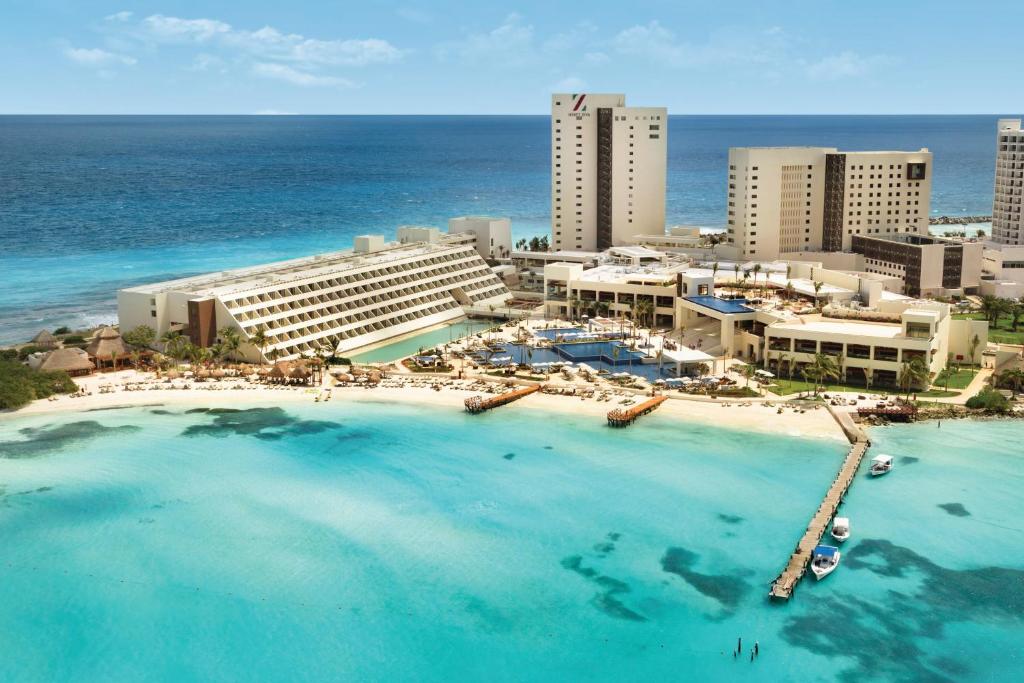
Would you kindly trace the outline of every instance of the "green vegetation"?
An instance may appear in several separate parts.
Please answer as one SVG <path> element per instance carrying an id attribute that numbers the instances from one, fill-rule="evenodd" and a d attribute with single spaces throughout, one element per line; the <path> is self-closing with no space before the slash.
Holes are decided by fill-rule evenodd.
<path id="1" fill-rule="evenodd" d="M 1024 387 L 1024 369 L 1020 368 L 1015 368 L 1002 371 L 996 378 L 996 387 L 1010 389 L 1016 393 L 1020 393 L 1022 387 Z"/>
<path id="2" fill-rule="evenodd" d="M 1024 344 L 1024 329 L 1020 329 L 1024 324 L 1024 303 L 1015 300 L 985 296 L 982 300 L 981 310 L 976 312 L 954 315 L 958 319 L 987 320 L 989 323 L 989 340 L 998 343 Z"/>
<path id="3" fill-rule="evenodd" d="M 773 381 L 774 386 L 769 386 L 769 390 L 778 395 L 787 395 L 800 392 L 813 392 L 815 387 L 813 383 L 805 380 L 780 378 L 776 377 Z M 841 382 L 829 382 L 824 385 L 824 391 L 841 391 L 863 393 L 886 393 L 884 388 L 875 388 L 867 389 L 864 384 L 853 384 Z"/>
<path id="4" fill-rule="evenodd" d="M 77 334 L 72 334 L 64 337 L 63 341 L 65 346 L 85 345 L 86 341 L 84 336 Z"/>
<path id="5" fill-rule="evenodd" d="M 929 389 L 929 390 L 915 393 L 918 398 L 949 398 L 958 396 L 962 393 L 958 391 L 951 391 L 939 389 Z"/>
<path id="6" fill-rule="evenodd" d="M 58 393 L 72 393 L 78 388 L 68 375 L 62 371 L 41 372 L 30 368 L 14 360 L 0 360 L 0 409 L 17 409 L 36 399 L 45 398 Z"/>
<path id="7" fill-rule="evenodd" d="M 17 352 L 17 358 L 22 361 L 26 360 L 30 354 L 40 352 L 46 352 L 51 350 L 50 348 L 41 346 L 29 345 L 20 348 Z"/>
<path id="8" fill-rule="evenodd" d="M 146 349 L 152 346 L 156 339 L 156 333 L 153 328 L 145 325 L 140 325 L 122 335 L 124 342 L 133 347 L 140 349 Z"/>
<path id="9" fill-rule="evenodd" d="M 71 329 L 66 326 L 60 326 L 52 333 L 56 336 L 65 335 L 70 333 Z"/>
<path id="10" fill-rule="evenodd" d="M 968 399 L 966 403 L 967 407 L 973 409 L 979 409 L 987 413 L 998 414 L 1006 413 L 1010 411 L 1010 401 L 997 390 L 990 388 L 985 388 L 976 395 Z"/>
<path id="11" fill-rule="evenodd" d="M 978 372 L 975 368 L 959 367 L 948 367 L 937 374 L 932 385 L 936 387 L 940 386 L 948 390 L 949 388 L 958 389 L 963 389 L 967 388 Z"/>

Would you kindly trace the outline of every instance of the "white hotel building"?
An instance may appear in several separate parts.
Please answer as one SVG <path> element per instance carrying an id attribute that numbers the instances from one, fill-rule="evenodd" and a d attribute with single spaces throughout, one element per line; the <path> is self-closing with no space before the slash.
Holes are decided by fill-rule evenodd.
<path id="1" fill-rule="evenodd" d="M 998 244 L 1011 245 L 1024 245 L 1024 224 L 1022 220 L 1021 208 L 1024 197 L 1024 133 L 1021 129 L 1021 119 L 999 119 L 997 126 L 997 147 L 993 212 L 992 240 Z"/>
<path id="2" fill-rule="evenodd" d="M 625 96 L 621 94 L 554 94 L 552 98 L 551 131 L 551 184 L 552 246 L 554 250 L 574 250 L 599 251 L 627 243 L 635 234 L 663 234 L 665 229 L 665 196 L 667 153 L 667 111 L 664 107 L 642 108 L 625 106 Z"/>
<path id="3" fill-rule="evenodd" d="M 889 151 L 844 152 L 829 147 L 778 147 L 774 148 L 731 148 L 729 153 L 727 242 L 735 251 L 736 258 L 747 260 L 774 260 L 787 253 L 850 251 L 854 236 L 928 235 L 932 155 L 926 148 L 915 152 Z"/>
<path id="4" fill-rule="evenodd" d="M 462 317 L 468 312 L 481 312 L 504 304 L 511 294 L 477 252 L 470 235 L 452 235 L 433 242 L 385 243 L 382 236 L 356 237 L 354 249 L 131 288 L 117 292 L 120 329 L 127 330 L 143 324 L 155 329 L 159 337 L 170 330 L 179 331 L 197 345 L 205 348 L 217 342 L 217 331 L 225 326 L 237 329 L 245 342 L 261 328 L 269 340 L 263 356 L 290 359 L 313 353 L 327 345 L 340 354 Z M 246 342 L 241 351 L 248 360 L 259 361 L 261 350 Z"/>

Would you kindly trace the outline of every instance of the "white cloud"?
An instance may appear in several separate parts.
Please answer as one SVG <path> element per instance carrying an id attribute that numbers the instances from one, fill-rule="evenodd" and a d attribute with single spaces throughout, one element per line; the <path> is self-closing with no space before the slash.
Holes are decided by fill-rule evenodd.
<path id="1" fill-rule="evenodd" d="M 851 51 L 845 51 L 838 54 L 826 57 L 816 62 L 811 63 L 806 66 L 806 73 L 811 79 L 829 81 L 864 76 L 876 67 L 884 64 L 889 61 L 886 57 L 878 55 L 865 57 Z"/>
<path id="2" fill-rule="evenodd" d="M 428 13 L 420 9 L 411 7 L 399 7 L 396 11 L 399 17 L 414 23 L 425 24 L 432 22 L 434 18 Z"/>
<path id="3" fill-rule="evenodd" d="M 306 87 L 355 87 L 354 83 L 346 79 L 332 76 L 322 76 L 298 70 L 284 64 L 259 62 L 253 65 L 253 73 L 261 77 L 286 82 L 294 85 Z"/>
<path id="4" fill-rule="evenodd" d="M 727 65 L 760 65 L 778 63 L 786 60 L 788 40 L 783 30 L 776 25 L 766 30 L 754 30 L 735 28 L 721 29 L 710 34 L 704 42 L 696 44 L 680 40 L 674 33 L 655 20 L 645 25 L 637 25 L 621 31 L 612 41 L 614 47 L 619 54 L 644 58 L 659 65 L 677 68 L 697 68 Z"/>
<path id="5" fill-rule="evenodd" d="M 404 52 L 385 40 L 373 38 L 365 39 L 327 40 L 308 38 L 300 34 L 284 33 L 269 25 L 254 31 L 233 28 L 229 23 L 213 19 L 185 19 L 160 15 L 152 15 L 144 19 L 140 27 L 144 38 L 166 43 L 202 43 L 247 53 L 262 61 L 285 61 L 306 65 L 360 66 L 397 62 L 404 56 Z"/>
<path id="6" fill-rule="evenodd" d="M 484 33 L 471 33 L 458 40 L 440 44 L 435 50 L 437 57 L 443 60 L 454 59 L 469 64 L 491 63 L 506 66 L 520 66 L 535 62 L 537 55 L 533 44 L 534 30 L 532 25 L 523 23 L 522 19 L 517 13 L 508 14 L 498 27 Z"/>
<path id="7" fill-rule="evenodd" d="M 77 64 L 90 67 L 107 67 L 119 65 L 133 65 L 138 62 L 134 57 L 118 54 L 97 48 L 77 48 L 68 46 L 63 50 L 66 57 Z"/>
<path id="8" fill-rule="evenodd" d="M 586 81 L 578 77 L 570 76 L 550 85 L 548 91 L 557 93 L 564 92 L 573 93 L 584 92 L 588 90 L 589 86 Z"/>
<path id="9" fill-rule="evenodd" d="M 185 19 L 156 14 L 147 17 L 143 20 L 142 25 L 145 31 L 156 39 L 173 42 L 184 41 L 204 42 L 231 32 L 231 25 L 218 20 L 204 19 Z"/>
<path id="10" fill-rule="evenodd" d="M 200 53 L 194 57 L 189 70 L 194 71 L 219 71 L 225 74 L 227 63 L 218 56 L 207 53 Z"/>
<path id="11" fill-rule="evenodd" d="M 122 11 L 106 16 L 105 19 L 106 21 L 117 22 L 127 22 L 134 16 L 133 12 L 129 11 Z"/>
<path id="12" fill-rule="evenodd" d="M 609 56 L 603 52 L 589 52 L 584 54 L 584 62 L 589 65 L 596 66 L 608 63 L 610 60 Z"/>

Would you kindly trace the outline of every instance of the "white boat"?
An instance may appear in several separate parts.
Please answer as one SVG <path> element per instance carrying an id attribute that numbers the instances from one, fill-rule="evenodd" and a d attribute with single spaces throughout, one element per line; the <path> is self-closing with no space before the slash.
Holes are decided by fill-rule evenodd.
<path id="1" fill-rule="evenodd" d="M 872 459 L 869 472 L 873 476 L 879 476 L 888 473 L 893 468 L 893 457 L 885 454 L 881 454 Z"/>
<path id="2" fill-rule="evenodd" d="M 849 518 L 841 517 L 836 517 L 833 521 L 831 532 L 831 536 L 838 542 L 842 542 L 846 540 L 850 537 L 850 525 Z"/>
<path id="3" fill-rule="evenodd" d="M 818 581 L 833 572 L 839 564 L 841 554 L 838 548 L 833 546 L 819 545 L 815 549 L 812 555 L 811 569 Z"/>

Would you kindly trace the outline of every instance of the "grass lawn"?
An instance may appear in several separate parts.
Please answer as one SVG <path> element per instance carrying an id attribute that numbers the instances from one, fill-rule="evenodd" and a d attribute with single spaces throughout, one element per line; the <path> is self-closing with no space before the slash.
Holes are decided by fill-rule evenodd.
<path id="1" fill-rule="evenodd" d="M 973 367 L 962 367 L 952 371 L 949 377 L 948 385 L 946 381 L 937 381 L 941 378 L 938 375 L 933 382 L 933 387 L 948 387 L 952 389 L 966 389 L 977 373 L 977 369 Z"/>
<path id="2" fill-rule="evenodd" d="M 787 395 L 799 392 L 814 392 L 814 386 L 812 382 L 796 379 L 774 378 L 774 385 L 768 390 L 780 395 Z M 885 393 L 886 389 L 877 389 L 873 387 L 869 390 L 863 385 L 859 385 L 838 383 L 830 382 L 825 388 L 820 390 L 824 392 L 835 391 L 843 391 L 863 393 Z"/>
<path id="3" fill-rule="evenodd" d="M 1024 344 L 1024 326 L 1019 326 L 1018 330 L 1013 330 L 1011 324 L 1013 319 L 1009 316 L 1001 316 L 998 320 L 995 326 L 989 324 L 989 341 L 999 343 L 1020 344 Z M 952 317 L 959 319 L 986 320 L 985 315 L 979 312 L 962 314 L 956 314 Z"/>
<path id="4" fill-rule="evenodd" d="M 929 389 L 931 390 L 920 392 L 916 392 L 916 396 L 930 398 L 946 398 L 959 396 L 961 392 L 957 391 L 945 391 L 941 389 Z"/>

